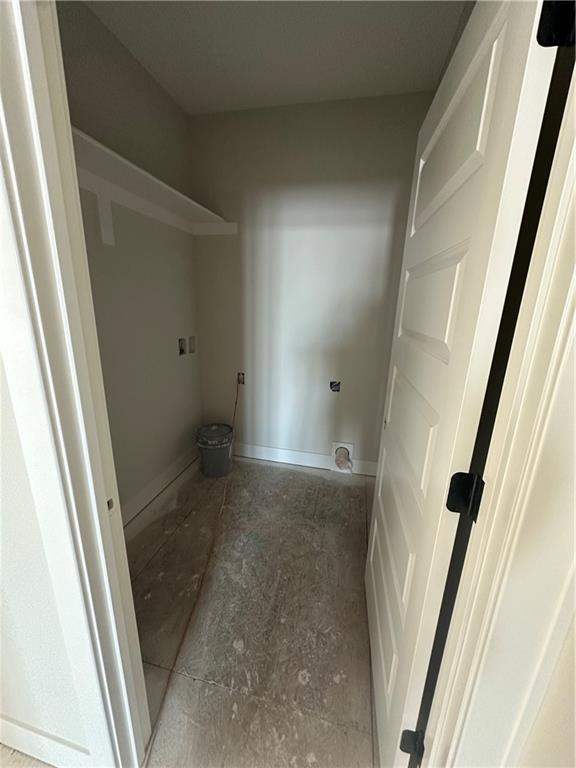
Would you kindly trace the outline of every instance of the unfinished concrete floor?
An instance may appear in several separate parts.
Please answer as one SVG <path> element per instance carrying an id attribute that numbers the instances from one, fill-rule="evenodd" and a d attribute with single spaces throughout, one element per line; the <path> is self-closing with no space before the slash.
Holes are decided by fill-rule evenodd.
<path id="1" fill-rule="evenodd" d="M 4 745 L 0 743 L 0 764 L 1 768 L 49 768 L 46 763 L 37 760 Z"/>
<path id="2" fill-rule="evenodd" d="M 257 768 L 325 766 L 333 768 L 367 768 L 372 765 L 369 651 L 363 577 L 367 536 L 367 517 L 373 484 L 369 478 L 238 460 L 228 478 L 210 481 L 198 475 L 181 488 L 175 500 L 127 545 L 152 719 L 158 718 L 149 764 L 158 768 L 193 766 L 197 768 Z"/>

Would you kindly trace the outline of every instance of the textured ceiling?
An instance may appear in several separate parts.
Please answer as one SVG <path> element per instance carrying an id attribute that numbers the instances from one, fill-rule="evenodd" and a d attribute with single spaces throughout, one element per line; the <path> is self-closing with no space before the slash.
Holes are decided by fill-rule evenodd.
<path id="1" fill-rule="evenodd" d="M 464 2 L 446 2 L 298 2 L 110 2 L 100 1 L 87 3 L 93 11 L 184 110 L 190 114 L 431 90 L 435 88 L 456 33 Z"/>

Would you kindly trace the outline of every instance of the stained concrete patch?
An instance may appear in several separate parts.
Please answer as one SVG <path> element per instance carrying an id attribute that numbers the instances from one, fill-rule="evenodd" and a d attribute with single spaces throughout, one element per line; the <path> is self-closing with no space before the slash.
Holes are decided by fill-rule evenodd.
<path id="1" fill-rule="evenodd" d="M 272 503 L 259 503 L 224 508 L 219 535 L 195 614 L 176 663 L 176 669 L 183 674 L 214 682 L 241 693 L 254 695 L 278 704 L 286 704 L 342 724 L 370 731 L 369 649 L 363 579 L 366 550 L 364 487 L 313 477 L 312 489 L 304 478 L 297 477 L 293 488 L 286 486 L 283 504 L 277 501 L 283 478 L 274 477 L 267 494 Z M 245 473 L 246 496 L 258 498 L 254 485 L 261 490 L 267 485 L 264 472 Z M 242 638 L 242 654 L 238 653 L 238 638 Z M 313 503 L 301 504 L 303 494 Z"/>
<path id="2" fill-rule="evenodd" d="M 203 509 L 192 512 L 157 553 L 133 583 L 133 593 L 143 661 L 167 668 L 172 668 L 183 636 L 199 593 L 203 575 L 206 569 L 218 522 L 219 510 L 218 505 L 206 505 Z"/>
<path id="3" fill-rule="evenodd" d="M 177 519 L 168 518 L 140 541 L 140 549 L 150 553 L 154 536 L 163 542 L 133 583 L 143 658 L 158 666 L 175 667 L 159 722 L 150 764 L 167 768 L 186 765 L 242 767 L 255 766 L 326 766 L 346 768 L 371 766 L 371 723 L 368 633 L 363 580 L 366 551 L 366 483 L 365 478 L 251 462 L 236 462 L 231 475 L 198 489 L 188 488 L 190 503 Z M 166 525 L 174 529 L 165 537 Z"/>
<path id="4" fill-rule="evenodd" d="M 148 764 L 152 768 L 195 766 L 203 768 L 298 768 L 372 768 L 371 738 L 368 734 L 354 729 L 339 727 L 329 722 L 293 709 L 178 675 L 174 675 L 169 690 Z"/>
<path id="5" fill-rule="evenodd" d="M 132 580 L 136 579 L 155 555 L 169 540 L 179 527 L 193 511 L 202 509 L 207 501 L 218 497 L 214 481 L 200 476 L 196 475 L 186 483 L 181 486 L 174 498 L 169 498 L 150 523 L 131 540 L 127 542 L 128 561 Z"/>
<path id="6" fill-rule="evenodd" d="M 3 768 L 48 768 L 48 764 L 39 761 L 29 756 L 19 752 L 0 743 L 0 765 Z"/>

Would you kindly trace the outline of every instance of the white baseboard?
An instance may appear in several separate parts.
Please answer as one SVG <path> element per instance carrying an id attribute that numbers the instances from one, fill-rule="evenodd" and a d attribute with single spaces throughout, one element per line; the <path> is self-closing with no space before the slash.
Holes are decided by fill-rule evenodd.
<path id="1" fill-rule="evenodd" d="M 173 482 L 193 464 L 200 464 L 196 460 L 198 457 L 197 449 L 193 449 L 185 454 L 175 461 L 170 464 L 164 471 L 152 480 L 135 496 L 127 502 L 122 504 L 122 517 L 126 535 L 129 524 L 146 507 L 173 484 Z"/>
<path id="2" fill-rule="evenodd" d="M 285 449 L 251 445 L 240 443 L 234 443 L 234 454 L 243 457 L 316 468 L 329 470 L 333 468 L 334 460 L 331 455 Z M 377 464 L 376 462 L 353 459 L 353 474 L 376 476 Z"/>

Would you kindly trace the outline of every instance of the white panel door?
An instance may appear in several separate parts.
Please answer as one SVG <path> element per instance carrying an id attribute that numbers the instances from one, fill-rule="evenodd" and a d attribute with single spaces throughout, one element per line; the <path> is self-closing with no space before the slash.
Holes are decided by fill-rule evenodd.
<path id="1" fill-rule="evenodd" d="M 398 751 L 401 729 L 415 726 L 457 518 L 444 507 L 451 474 L 468 470 L 554 59 L 554 49 L 541 49 L 535 39 L 541 5 L 534 3 L 479 3 L 475 8 L 420 131 L 404 257 L 388 393 L 369 546 L 366 579 L 380 766 L 407 765 L 407 756 Z"/>
<path id="2" fill-rule="evenodd" d="M 0 1 L 0 650 L 0 742 L 52 765 L 73 768 L 135 768 L 144 754 L 143 733 L 138 733 L 129 706 L 128 691 L 137 672 L 126 669 L 124 649 L 126 618 L 115 613 L 114 572 L 105 560 L 104 547 L 110 514 L 96 468 L 87 420 L 90 416 L 83 353 L 79 340 L 76 305 L 70 300 L 75 285 L 65 270 L 74 240 L 68 239 L 74 218 L 80 221 L 76 187 L 62 185 L 62 177 L 73 172 L 72 147 L 55 138 L 55 125 L 67 126 L 68 113 L 61 99 L 63 84 L 57 46 L 55 7 L 50 3 L 25 3 Z"/>

